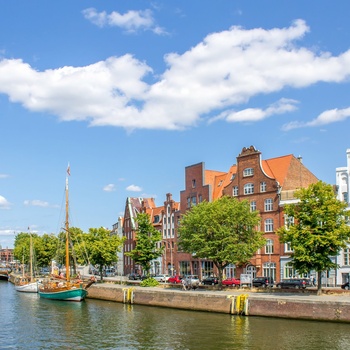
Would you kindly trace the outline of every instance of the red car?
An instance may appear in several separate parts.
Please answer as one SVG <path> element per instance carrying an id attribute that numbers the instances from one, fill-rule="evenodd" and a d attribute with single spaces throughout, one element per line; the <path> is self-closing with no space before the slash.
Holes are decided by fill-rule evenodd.
<path id="1" fill-rule="evenodd" d="M 182 282 L 182 278 L 180 276 L 176 275 L 177 276 L 172 276 L 168 278 L 167 282 L 169 283 L 173 283 L 177 284 Z"/>
<path id="2" fill-rule="evenodd" d="M 240 279 L 232 278 L 228 278 L 222 281 L 222 285 L 227 286 L 233 286 L 231 287 L 239 286 L 240 284 Z"/>

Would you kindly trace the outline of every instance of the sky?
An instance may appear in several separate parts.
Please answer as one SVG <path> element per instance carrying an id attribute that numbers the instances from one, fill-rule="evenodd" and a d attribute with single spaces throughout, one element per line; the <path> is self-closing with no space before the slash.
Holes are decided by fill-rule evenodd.
<path id="1" fill-rule="evenodd" d="M 12 248 L 16 234 L 29 231 L 39 234 L 60 232 L 64 221 L 64 190 L 68 164 L 70 168 L 69 185 L 71 225 L 85 230 L 102 226 L 110 229 L 124 211 L 127 197 L 154 197 L 157 206 L 163 205 L 167 193 L 171 193 L 174 200 L 179 201 L 180 191 L 185 189 L 185 167 L 204 161 L 206 170 L 228 171 L 243 148 L 253 145 L 262 152 L 262 158 L 267 159 L 291 154 L 302 157 L 304 165 L 321 180 L 335 185 L 335 168 L 346 166 L 346 151 L 350 146 L 350 38 L 350 1 L 218 0 L 93 1 L 89 0 L 32 1 L 2 0 L 0 4 L 0 246 Z"/>

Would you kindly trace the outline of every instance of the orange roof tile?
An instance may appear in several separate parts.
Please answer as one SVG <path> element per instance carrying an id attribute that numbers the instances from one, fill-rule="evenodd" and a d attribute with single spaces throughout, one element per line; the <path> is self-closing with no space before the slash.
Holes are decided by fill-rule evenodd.
<path id="1" fill-rule="evenodd" d="M 294 156 L 290 154 L 290 155 L 283 156 L 262 161 L 262 165 L 263 169 L 267 175 L 277 180 L 282 187 L 284 182 L 286 178 L 291 161 Z"/>

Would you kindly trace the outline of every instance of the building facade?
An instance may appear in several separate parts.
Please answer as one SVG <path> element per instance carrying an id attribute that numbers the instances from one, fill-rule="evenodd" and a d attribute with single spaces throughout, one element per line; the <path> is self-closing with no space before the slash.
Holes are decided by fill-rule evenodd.
<path id="1" fill-rule="evenodd" d="M 182 215 L 192 206 L 205 200 L 210 202 L 219 198 L 224 195 L 232 196 L 240 200 L 249 200 L 251 210 L 259 210 L 261 221 L 259 230 L 264 232 L 267 244 L 264 248 L 260 249 L 246 266 L 228 266 L 225 272 L 226 277 L 238 276 L 242 273 L 247 273 L 253 276 L 271 276 L 276 281 L 296 275 L 291 266 L 290 250 L 288 245 L 281 244 L 275 232 L 280 227 L 286 223 L 283 211 L 283 205 L 295 202 L 294 193 L 298 188 L 306 187 L 319 180 L 303 165 L 301 157 L 297 158 L 292 155 L 287 155 L 262 161 L 261 152 L 254 147 L 242 148 L 242 152 L 238 155 L 236 164 L 232 165 L 228 172 L 205 170 L 203 162 L 185 168 L 185 190 L 180 192 L 180 206 Z M 202 278 L 217 272 L 211 261 L 199 260 L 188 255 L 183 257 L 188 259 L 181 264 L 187 264 L 191 273 L 199 274 Z"/>
<path id="2" fill-rule="evenodd" d="M 248 273 L 254 277 L 265 276 L 271 276 L 277 282 L 284 278 L 297 276 L 297 272 L 293 270 L 291 262 L 291 251 L 288 244 L 281 244 L 276 233 L 277 229 L 287 224 L 290 219 L 284 216 L 284 205 L 297 202 L 293 192 L 300 188 L 305 188 L 319 180 L 303 163 L 302 158 L 289 155 L 263 160 L 261 152 L 252 146 L 243 148 L 240 154 L 236 157 L 236 161 L 226 172 L 211 170 L 206 170 L 204 162 L 185 167 L 185 189 L 180 192 L 180 203 L 175 202 L 172 198 L 172 194 L 168 193 L 162 207 L 156 207 L 154 199 L 134 198 L 128 198 L 126 202 L 123 229 L 123 234 L 126 239 L 124 245 L 124 252 L 131 251 L 135 246 L 136 215 L 140 212 L 147 212 L 150 216 L 152 224 L 163 234 L 161 243 L 164 248 L 163 256 L 157 260 L 152 268 L 152 273 L 166 273 L 170 275 L 183 275 L 192 274 L 199 275 L 201 279 L 218 273 L 212 261 L 204 259 L 198 259 L 190 254 L 180 251 L 178 245 L 178 228 L 181 217 L 192 207 L 205 200 L 211 202 L 225 195 L 248 201 L 252 210 L 258 210 L 261 218 L 259 230 L 264 232 L 267 245 L 258 251 L 247 265 L 237 267 L 233 265 L 227 267 L 225 271 L 225 277 L 239 277 L 241 273 Z M 135 266 L 132 260 L 124 255 L 124 274 L 135 272 L 141 273 L 140 266 Z"/>
<path id="3" fill-rule="evenodd" d="M 346 158 L 347 162 L 345 167 L 336 168 L 336 185 L 337 199 L 347 204 L 347 209 L 350 210 L 349 188 L 350 180 L 350 149 L 347 149 L 346 154 Z M 348 244 L 347 248 L 341 250 L 340 254 L 337 257 L 337 263 L 339 267 L 336 271 L 335 275 L 336 277 L 336 284 L 340 285 L 350 280 L 350 244 Z"/>

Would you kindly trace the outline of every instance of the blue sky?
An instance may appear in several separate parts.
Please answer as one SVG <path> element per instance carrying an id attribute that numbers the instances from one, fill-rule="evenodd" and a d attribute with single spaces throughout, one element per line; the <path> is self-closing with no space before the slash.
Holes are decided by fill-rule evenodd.
<path id="1" fill-rule="evenodd" d="M 304 163 L 320 180 L 335 184 L 335 167 L 346 166 L 346 149 L 350 147 L 349 135 L 350 121 L 349 79 L 350 75 L 350 2 L 346 0 L 334 2 L 324 1 L 175 0 L 143 1 L 24 1 L 13 0 L 0 2 L 0 246 L 12 248 L 15 234 L 21 232 L 58 233 L 63 224 L 64 186 L 68 162 L 71 169 L 70 184 L 71 224 L 86 231 L 91 227 L 112 227 L 124 210 L 126 198 L 130 196 L 155 197 L 157 205 L 162 205 L 168 192 L 178 201 L 184 186 L 184 167 L 204 161 L 207 170 L 227 171 L 243 148 L 252 145 L 260 150 L 264 159 L 290 154 L 303 157 Z"/>

